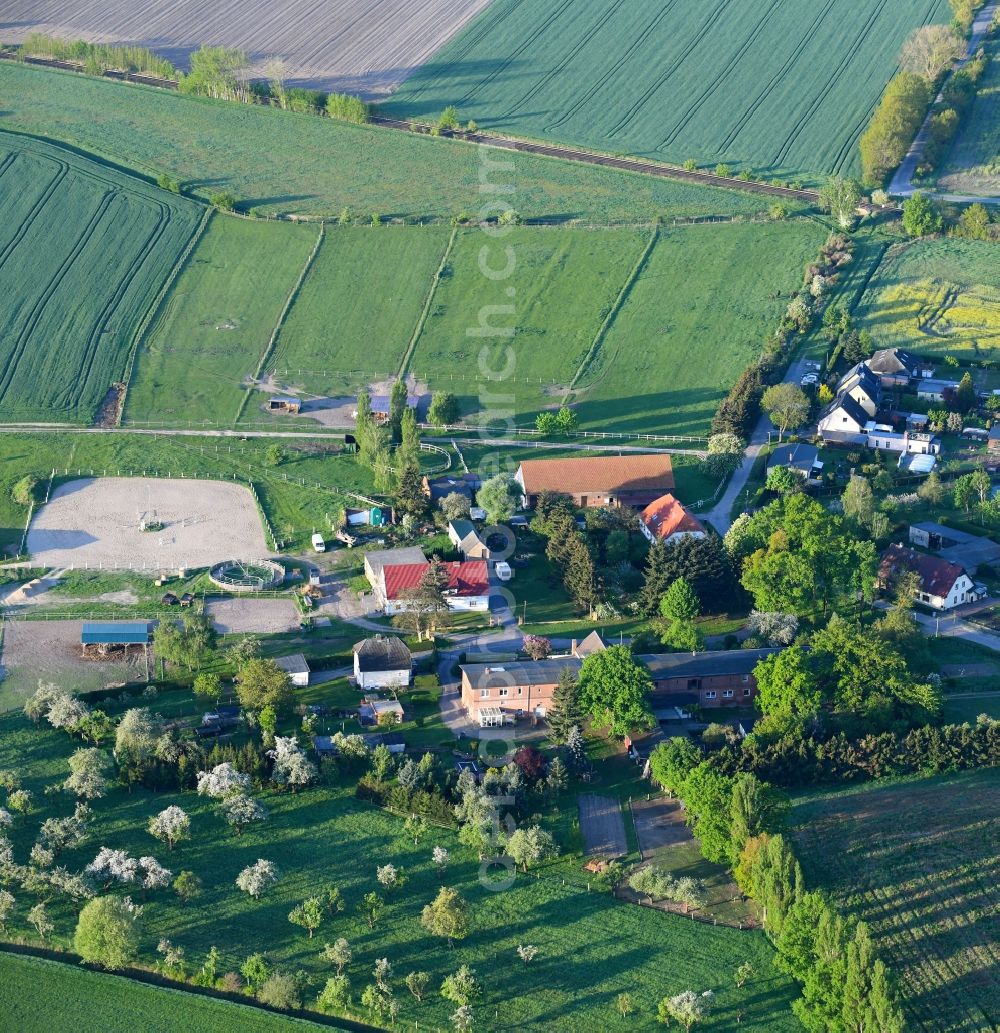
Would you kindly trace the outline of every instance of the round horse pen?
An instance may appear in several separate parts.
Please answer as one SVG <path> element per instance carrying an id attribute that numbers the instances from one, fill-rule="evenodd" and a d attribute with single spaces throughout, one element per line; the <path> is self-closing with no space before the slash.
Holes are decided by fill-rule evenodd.
<path id="1" fill-rule="evenodd" d="M 285 576 L 285 568 L 280 564 L 272 560 L 262 559 L 252 561 L 230 560 L 217 564 L 210 569 L 209 577 L 213 584 L 230 592 L 243 593 L 257 592 L 275 588 L 283 583 Z"/>

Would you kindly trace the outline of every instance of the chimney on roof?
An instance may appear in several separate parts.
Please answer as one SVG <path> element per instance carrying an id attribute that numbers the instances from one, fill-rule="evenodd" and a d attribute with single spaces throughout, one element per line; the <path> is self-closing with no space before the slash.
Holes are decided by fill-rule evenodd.
<path id="1" fill-rule="evenodd" d="M 577 654 L 577 641 L 575 638 L 571 640 L 571 655 L 575 657 Z"/>

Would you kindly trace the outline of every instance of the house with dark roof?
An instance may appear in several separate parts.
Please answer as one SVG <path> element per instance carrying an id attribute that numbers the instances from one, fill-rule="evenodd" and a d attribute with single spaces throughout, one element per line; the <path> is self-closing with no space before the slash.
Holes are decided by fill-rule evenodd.
<path id="1" fill-rule="evenodd" d="M 698 704 L 704 707 L 743 707 L 751 704 L 756 694 L 755 668 L 762 659 L 780 650 L 772 648 L 693 653 L 652 654 L 636 656 L 650 671 L 654 687 L 649 701 L 655 707 Z M 545 718 L 551 707 L 561 673 L 567 669 L 577 678 L 584 663 L 579 655 L 538 661 L 519 661 L 496 664 L 467 664 L 461 666 L 461 702 L 470 718 L 484 726 L 504 724 L 526 717 Z"/>
<path id="2" fill-rule="evenodd" d="M 815 482 L 822 474 L 823 464 L 819 459 L 819 452 L 816 446 L 799 442 L 798 443 L 780 444 L 767 459 L 766 464 L 767 472 L 780 467 L 788 468 L 808 482 Z"/>
<path id="3" fill-rule="evenodd" d="M 465 560 L 478 559 L 488 560 L 491 552 L 479 535 L 474 525 L 470 520 L 459 519 L 448 522 L 448 536 L 453 545 L 458 549 Z"/>
<path id="4" fill-rule="evenodd" d="M 422 483 L 424 493 L 430 500 L 433 506 L 437 506 L 441 500 L 448 495 L 455 493 L 465 496 L 471 503 L 474 493 L 481 485 L 481 479 L 479 475 L 474 473 L 464 473 L 462 474 L 447 474 L 432 478 L 424 477 Z"/>
<path id="5" fill-rule="evenodd" d="M 931 556 L 899 544 L 893 544 L 883 553 L 878 574 L 878 587 L 886 591 L 894 588 L 900 576 L 909 571 L 915 572 L 920 579 L 916 600 L 934 609 L 943 611 L 982 598 L 972 579 L 961 565 L 936 556 Z"/>
<path id="6" fill-rule="evenodd" d="M 875 352 L 867 361 L 868 367 L 880 380 L 884 387 L 907 387 L 911 380 L 919 378 L 927 365 L 916 355 L 901 348 L 887 348 Z"/>
<path id="7" fill-rule="evenodd" d="M 818 421 L 818 429 L 825 442 L 845 444 L 867 445 L 867 434 L 865 429 L 870 421 L 870 415 L 849 393 L 837 396 L 829 405 Z"/>
<path id="8" fill-rule="evenodd" d="M 354 680 L 361 689 L 386 688 L 401 688 L 409 685 L 412 678 L 412 654 L 401 638 L 389 635 L 377 635 L 360 641 L 353 646 L 354 662 Z"/>
<path id="9" fill-rule="evenodd" d="M 422 550 L 417 547 L 400 547 L 402 548 L 369 551 L 364 554 L 364 573 L 374 589 L 380 579 L 383 568 L 387 565 L 410 564 L 426 564 L 427 560 Z"/>
<path id="10" fill-rule="evenodd" d="M 757 685 L 753 672 L 760 661 L 781 650 L 774 648 L 761 648 L 714 651 L 641 655 L 637 657 L 649 670 L 655 686 L 650 701 L 656 707 L 698 704 L 706 708 L 750 706 L 755 698 Z"/>
<path id="11" fill-rule="evenodd" d="M 549 492 L 568 495 L 578 507 L 622 506 L 640 509 L 674 489 L 671 457 L 667 454 L 627 454 L 618 456 L 578 457 L 572 458 L 527 460 L 521 463 L 513 479 L 521 486 L 524 508 L 534 508 L 540 493 Z"/>
<path id="12" fill-rule="evenodd" d="M 706 534 L 704 527 L 672 494 L 667 493 L 649 504 L 640 514 L 640 530 L 649 541 L 655 543 L 660 542 L 671 544 L 685 537 L 704 538 Z"/>
<path id="13" fill-rule="evenodd" d="M 880 380 L 871 370 L 864 361 L 855 365 L 841 380 L 838 385 L 836 395 L 853 398 L 867 414 L 869 418 L 874 418 L 881 404 L 882 385 Z"/>
<path id="14" fill-rule="evenodd" d="M 288 674 L 292 684 L 298 687 L 305 687 L 309 685 L 310 667 L 308 662 L 303 654 L 294 654 L 288 656 L 276 657 L 274 661 L 277 666 Z"/>
<path id="15" fill-rule="evenodd" d="M 583 640 L 578 643 L 574 638 L 571 643 L 571 655 L 582 660 L 591 655 L 602 651 L 607 648 L 607 645 L 597 630 L 588 634 Z"/>

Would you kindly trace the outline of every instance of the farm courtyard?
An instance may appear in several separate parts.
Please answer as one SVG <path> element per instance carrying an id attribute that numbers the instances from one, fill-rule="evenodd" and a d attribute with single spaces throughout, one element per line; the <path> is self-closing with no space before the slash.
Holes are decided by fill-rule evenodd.
<path id="1" fill-rule="evenodd" d="M 227 559 L 256 559 L 270 552 L 253 496 L 246 487 L 221 481 L 194 481 L 181 479 L 99 477 L 68 481 L 54 489 L 49 501 L 36 510 L 27 538 L 27 548 L 35 565 L 54 568 L 77 567 L 162 570 L 209 566 Z M 150 529 L 141 529 L 140 521 L 153 524 Z"/>

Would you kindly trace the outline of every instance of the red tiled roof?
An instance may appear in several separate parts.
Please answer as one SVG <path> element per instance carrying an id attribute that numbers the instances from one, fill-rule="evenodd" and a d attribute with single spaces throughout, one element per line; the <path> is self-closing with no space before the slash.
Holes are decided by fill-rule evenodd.
<path id="1" fill-rule="evenodd" d="M 479 596 L 487 594 L 489 588 L 488 565 L 486 560 L 469 560 L 461 562 L 454 562 L 446 564 L 449 574 L 448 590 L 456 590 L 456 594 L 460 596 Z"/>
<path id="2" fill-rule="evenodd" d="M 674 533 L 695 532 L 704 532 L 704 526 L 669 492 L 649 504 L 641 514 L 640 519 L 657 540 L 668 540 Z"/>
<path id="3" fill-rule="evenodd" d="M 671 458 L 665 454 L 645 455 L 630 455 L 531 460 L 523 461 L 519 470 L 521 482 L 527 494 L 536 495 L 542 491 L 549 491 L 572 495 L 584 493 L 613 493 L 623 491 L 643 491 L 653 490 L 668 491 L 674 487 Z"/>
<path id="4" fill-rule="evenodd" d="M 449 576 L 448 584 L 445 590 L 459 596 L 478 596 L 488 594 L 488 566 L 486 560 L 470 560 L 462 562 L 451 562 L 444 564 Z M 405 564 L 387 565 L 383 567 L 385 582 L 386 599 L 392 600 L 400 598 L 404 592 L 419 587 L 422 578 L 429 567 L 429 563 L 419 564 Z"/>
<path id="5" fill-rule="evenodd" d="M 957 579 L 966 573 L 963 567 L 939 557 L 927 555 L 894 543 L 883 554 L 879 571 L 879 579 L 882 584 L 889 585 L 899 573 L 909 570 L 915 571 L 920 575 L 922 591 L 932 596 L 948 597 Z"/>
<path id="6" fill-rule="evenodd" d="M 419 587 L 422 577 L 430 565 L 426 563 L 388 564 L 381 569 L 385 579 L 386 599 L 395 599 L 400 598 L 403 592 Z"/>

